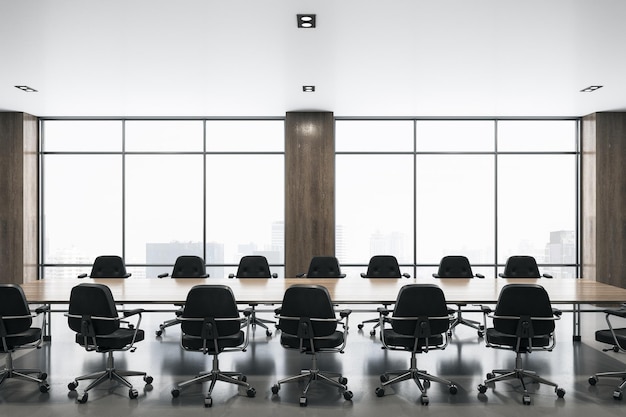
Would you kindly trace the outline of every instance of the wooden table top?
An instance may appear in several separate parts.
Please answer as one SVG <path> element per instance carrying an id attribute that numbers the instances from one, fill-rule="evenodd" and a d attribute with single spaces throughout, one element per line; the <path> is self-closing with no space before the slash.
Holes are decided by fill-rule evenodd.
<path id="1" fill-rule="evenodd" d="M 22 284 L 27 300 L 32 303 L 61 304 L 68 303 L 72 287 L 81 283 L 93 282 L 105 284 L 110 287 L 116 302 L 132 304 L 172 304 L 184 302 L 190 288 L 199 284 L 222 284 L 231 287 L 238 303 L 280 304 L 286 288 L 295 284 L 315 284 L 327 287 L 334 303 L 342 304 L 390 304 L 394 302 L 401 287 L 408 284 L 419 283 L 435 284 L 441 287 L 448 303 L 489 304 L 495 303 L 502 287 L 509 283 L 536 283 L 542 285 L 547 291 L 553 304 L 612 304 L 626 302 L 626 289 L 584 279 L 451 279 L 392 279 L 386 278 L 372 279 L 354 278 L 332 279 L 281 278 L 275 279 L 222 279 L 218 278 L 198 279 L 193 278 L 135 279 L 131 277 L 127 279 L 49 279 Z"/>

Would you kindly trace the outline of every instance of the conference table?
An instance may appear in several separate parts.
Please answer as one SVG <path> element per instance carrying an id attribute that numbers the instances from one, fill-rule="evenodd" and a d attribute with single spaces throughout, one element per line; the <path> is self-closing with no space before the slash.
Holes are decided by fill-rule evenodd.
<path id="1" fill-rule="evenodd" d="M 218 278 L 198 279 L 194 278 L 162 279 L 135 279 L 131 278 L 124 279 L 47 279 L 21 284 L 28 302 L 35 304 L 68 304 L 72 287 L 82 283 L 102 283 L 110 288 L 116 302 L 122 304 L 135 304 L 150 309 L 149 305 L 184 303 L 188 292 L 194 285 L 205 284 L 226 285 L 231 288 L 238 303 L 243 304 L 273 305 L 280 304 L 286 289 L 295 284 L 310 284 L 321 285 L 327 288 L 333 302 L 340 305 L 372 305 L 374 311 L 378 305 L 393 304 L 401 287 L 408 284 L 436 284 L 443 290 L 447 304 L 496 304 L 501 288 L 510 283 L 533 283 L 541 285 L 546 289 L 553 304 L 560 305 L 572 305 L 574 333 L 574 340 L 580 340 L 580 315 L 582 305 L 612 305 L 626 302 L 626 289 L 586 279 L 519 279 L 487 279 L 470 279 L 400 278 L 396 279 L 384 278 L 345 278 L 341 279 L 319 278 L 240 279 Z"/>

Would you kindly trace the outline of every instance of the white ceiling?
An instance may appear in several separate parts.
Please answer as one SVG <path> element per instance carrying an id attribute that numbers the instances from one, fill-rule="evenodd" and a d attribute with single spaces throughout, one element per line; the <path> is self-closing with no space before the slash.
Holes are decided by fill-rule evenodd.
<path id="1" fill-rule="evenodd" d="M 282 116 L 289 111 L 332 111 L 337 116 L 580 116 L 598 111 L 626 111 L 626 0 L 53 0 L 0 0 L 0 110 L 25 112 L 40 116 L 117 116 L 128 117 L 191 116 Z M 297 29 L 296 13 L 316 13 L 317 29 Z M 14 85 L 28 85 L 38 90 L 37 94 L 21 92 Z M 605 86 L 592 94 L 579 92 L 589 85 Z M 302 85 L 316 85 L 316 93 L 302 93 Z"/>

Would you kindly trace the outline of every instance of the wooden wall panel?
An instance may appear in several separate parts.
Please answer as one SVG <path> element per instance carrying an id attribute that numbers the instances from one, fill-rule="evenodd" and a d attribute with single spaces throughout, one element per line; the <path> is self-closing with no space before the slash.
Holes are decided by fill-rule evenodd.
<path id="1" fill-rule="evenodd" d="M 626 288 L 626 113 L 596 113 L 583 118 L 583 187 L 583 240 L 583 255 L 583 271 L 588 272 L 590 277 L 594 276 L 593 270 L 595 266 L 595 280 Z M 595 186 L 595 197 L 593 192 Z"/>
<path id="2" fill-rule="evenodd" d="M 20 283 L 37 280 L 38 246 L 38 158 L 37 154 L 38 136 L 37 118 L 23 113 L 0 113 L 0 283 Z"/>
<path id="3" fill-rule="evenodd" d="M 310 260 L 313 256 L 335 256 L 335 201 L 334 197 L 335 175 L 334 119 L 332 112 L 288 112 L 286 116 L 285 129 L 285 276 L 292 277 L 299 273 L 307 271 Z"/>

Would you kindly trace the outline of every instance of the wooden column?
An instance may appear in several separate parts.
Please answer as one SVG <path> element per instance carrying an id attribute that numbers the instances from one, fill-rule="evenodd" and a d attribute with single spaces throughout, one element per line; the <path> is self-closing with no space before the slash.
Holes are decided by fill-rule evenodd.
<path id="1" fill-rule="evenodd" d="M 36 280 L 38 276 L 38 136 L 38 122 L 36 117 L 23 113 L 13 112 L 9 113 L 0 113 L 0 283 L 22 283 Z"/>
<path id="2" fill-rule="evenodd" d="M 582 205 L 583 223 L 582 230 L 583 266 L 583 276 L 604 283 L 626 288 L 626 113 L 594 113 L 583 118 L 582 145 L 583 150 L 582 165 Z"/>
<path id="3" fill-rule="evenodd" d="M 285 277 L 293 277 L 298 273 L 306 272 L 312 256 L 335 256 L 335 201 L 334 197 L 335 175 L 334 118 L 332 112 L 288 112 L 286 116 L 285 129 Z"/>

